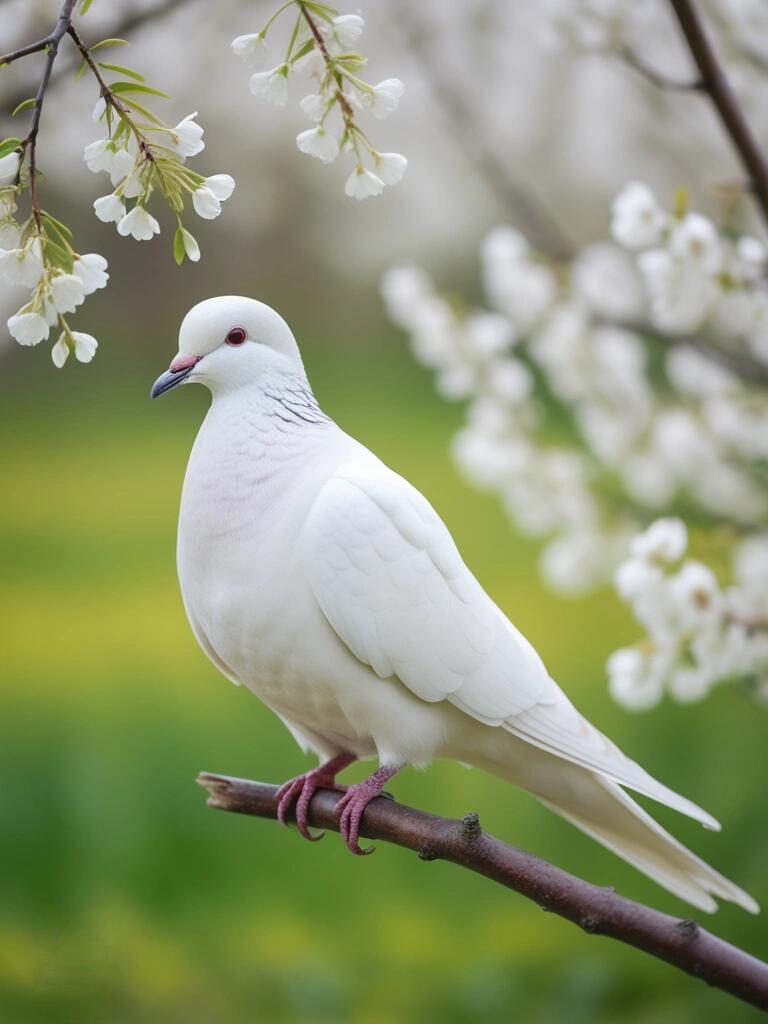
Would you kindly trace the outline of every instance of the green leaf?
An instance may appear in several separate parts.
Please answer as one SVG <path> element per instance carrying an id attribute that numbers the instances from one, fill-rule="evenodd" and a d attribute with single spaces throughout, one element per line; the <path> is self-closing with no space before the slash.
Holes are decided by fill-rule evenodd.
<path id="1" fill-rule="evenodd" d="M 81 16 L 85 14 L 88 10 L 92 4 L 93 0 L 81 0 L 78 12 Z"/>
<path id="2" fill-rule="evenodd" d="M 19 148 L 21 141 L 20 139 L 14 137 L 10 137 L 0 142 L 0 158 L 5 156 Z"/>
<path id="3" fill-rule="evenodd" d="M 91 52 L 93 52 L 101 48 L 109 46 L 120 46 L 129 45 L 127 40 L 119 38 L 107 38 L 100 41 L 89 48 Z"/>
<path id="4" fill-rule="evenodd" d="M 73 264 L 72 257 L 68 251 L 47 237 L 43 237 L 42 241 L 47 259 L 68 272 L 71 272 Z"/>
<path id="5" fill-rule="evenodd" d="M 145 118 L 150 122 L 161 128 L 167 128 L 163 121 L 146 108 L 141 105 L 133 99 L 123 98 L 122 102 Z"/>
<path id="6" fill-rule="evenodd" d="M 118 94 L 131 93 L 136 92 L 155 96 L 167 99 L 171 99 L 169 95 L 162 91 L 146 85 L 137 82 L 125 81 L 120 81 L 109 85 L 110 91 Z"/>
<path id="7" fill-rule="evenodd" d="M 78 81 L 81 79 L 87 67 L 87 64 L 85 60 L 82 60 L 79 66 L 75 76 L 75 80 Z"/>
<path id="8" fill-rule="evenodd" d="M 99 66 L 103 69 L 126 75 L 140 82 L 144 82 L 145 80 L 144 76 L 134 70 L 124 66 L 109 63 L 99 62 Z"/>
<path id="9" fill-rule="evenodd" d="M 41 211 L 41 215 L 44 220 L 48 222 L 62 235 L 69 241 L 73 238 L 72 231 L 64 224 L 48 212 L 46 211 Z"/>
<path id="10" fill-rule="evenodd" d="M 314 38 L 306 41 L 291 58 L 290 62 L 294 63 L 300 59 L 315 48 L 315 43 Z"/>
<path id="11" fill-rule="evenodd" d="M 175 261 L 179 266 L 183 263 L 185 256 L 185 252 L 183 231 L 180 225 L 176 230 L 173 241 L 173 253 Z"/>
<path id="12" fill-rule="evenodd" d="M 34 106 L 36 101 L 36 97 L 31 97 L 18 104 L 12 112 L 11 116 L 15 116 L 19 113 Z"/>

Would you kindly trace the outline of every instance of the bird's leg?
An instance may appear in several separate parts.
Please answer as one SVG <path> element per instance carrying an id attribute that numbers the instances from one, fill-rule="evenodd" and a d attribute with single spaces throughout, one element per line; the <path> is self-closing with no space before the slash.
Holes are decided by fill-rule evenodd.
<path id="1" fill-rule="evenodd" d="M 336 783 L 335 775 L 356 760 L 353 755 L 339 754 L 316 768 L 289 780 L 280 787 L 277 794 L 277 818 L 285 826 L 290 824 L 288 815 L 295 803 L 295 818 L 297 829 L 302 836 L 313 842 L 323 837 L 323 831 L 314 836 L 309 830 L 308 813 L 312 798 L 318 789 L 331 789 L 344 791 L 346 787 Z"/>
<path id="2" fill-rule="evenodd" d="M 381 794 L 383 787 L 404 765 L 397 765 L 383 765 L 366 780 L 349 786 L 336 805 L 336 810 L 340 813 L 339 830 L 347 846 L 351 852 L 358 855 L 369 854 L 375 849 L 372 845 L 362 849 L 358 843 L 361 819 L 367 805 L 370 801 Z"/>

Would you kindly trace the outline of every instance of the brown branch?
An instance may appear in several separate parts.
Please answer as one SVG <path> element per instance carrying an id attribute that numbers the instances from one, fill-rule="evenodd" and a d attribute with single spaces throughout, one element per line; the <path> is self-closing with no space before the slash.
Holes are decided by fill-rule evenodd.
<path id="1" fill-rule="evenodd" d="M 716 109 L 722 124 L 739 156 L 750 180 L 751 190 L 768 225 L 768 163 L 753 133 L 730 83 L 722 68 L 694 0 L 669 0 L 702 79 L 702 90 L 708 95 Z"/>
<path id="2" fill-rule="evenodd" d="M 111 26 L 105 33 L 106 37 L 123 37 L 140 28 L 155 18 L 160 18 L 172 13 L 177 7 L 195 2 L 195 0 L 165 0 L 154 7 L 131 12 Z M 76 67 L 78 61 L 72 61 L 62 58 L 58 63 L 51 77 L 51 83 L 58 81 L 60 77 Z M 47 38 L 4 57 L 0 58 L 0 65 L 9 58 L 15 59 L 27 52 L 31 53 L 44 48 L 48 42 Z M 6 107 L 11 110 L 15 109 L 28 95 L 28 89 L 21 89 L 11 95 Z"/>
<path id="3" fill-rule="evenodd" d="M 40 52 L 44 49 L 46 53 L 46 60 L 42 76 L 35 98 L 30 129 L 20 146 L 21 158 L 17 180 L 21 173 L 21 164 L 27 151 L 29 152 L 29 177 L 31 208 L 38 231 L 41 227 L 41 215 L 37 193 L 37 142 L 44 100 L 61 40 L 69 29 L 76 0 L 65 0 L 57 22 L 50 34 L 45 39 L 0 58 L 0 65 L 9 63 L 14 60 L 29 53 Z"/>
<path id="4" fill-rule="evenodd" d="M 768 965 L 709 933 L 693 921 L 672 917 L 617 895 L 612 889 L 592 885 L 534 856 L 506 844 L 482 831 L 476 814 L 468 814 L 461 822 L 429 814 L 385 798 L 372 800 L 363 816 L 361 833 L 367 838 L 386 841 L 416 852 L 422 860 L 443 859 L 487 877 L 536 902 L 543 910 L 553 912 L 580 926 L 587 933 L 604 935 L 635 947 L 761 1009 L 768 1010 Z M 196 781 L 209 792 L 208 805 L 226 811 L 275 819 L 277 786 L 202 772 Z M 311 823 L 317 827 L 338 831 L 337 793 L 323 789 L 314 796 L 310 810 Z"/>

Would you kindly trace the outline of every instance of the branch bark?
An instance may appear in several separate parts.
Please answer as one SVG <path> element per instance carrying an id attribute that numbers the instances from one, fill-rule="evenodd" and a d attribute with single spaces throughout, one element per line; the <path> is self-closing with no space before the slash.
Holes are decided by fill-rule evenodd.
<path id="1" fill-rule="evenodd" d="M 566 918 L 590 934 L 604 935 L 635 947 L 761 1009 L 768 1010 L 768 965 L 701 928 L 695 921 L 675 918 L 620 896 L 611 889 L 595 886 L 483 832 L 476 814 L 469 814 L 461 821 L 439 817 L 380 797 L 371 802 L 363 815 L 361 834 L 368 838 L 386 841 L 416 852 L 422 860 L 442 859 L 476 872 L 531 899 L 543 909 Z M 196 780 L 208 793 L 208 806 L 231 812 L 275 819 L 277 786 L 203 772 Z M 338 831 L 337 792 L 318 790 L 310 806 L 310 819 L 313 826 Z"/>
<path id="2" fill-rule="evenodd" d="M 727 77 L 721 66 L 700 14 L 693 0 L 669 0 L 701 77 L 701 90 L 708 95 L 716 109 L 722 124 L 739 156 L 749 178 L 751 189 L 768 226 L 768 162 L 753 133 Z"/>

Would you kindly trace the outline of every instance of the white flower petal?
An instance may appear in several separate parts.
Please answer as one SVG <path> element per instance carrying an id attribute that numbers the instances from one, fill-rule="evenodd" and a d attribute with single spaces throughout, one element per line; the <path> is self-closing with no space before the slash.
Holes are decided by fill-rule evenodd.
<path id="1" fill-rule="evenodd" d="M 7 324 L 10 335 L 20 344 L 26 346 L 34 346 L 49 336 L 49 326 L 44 317 L 34 312 L 19 312 L 8 319 Z"/>

